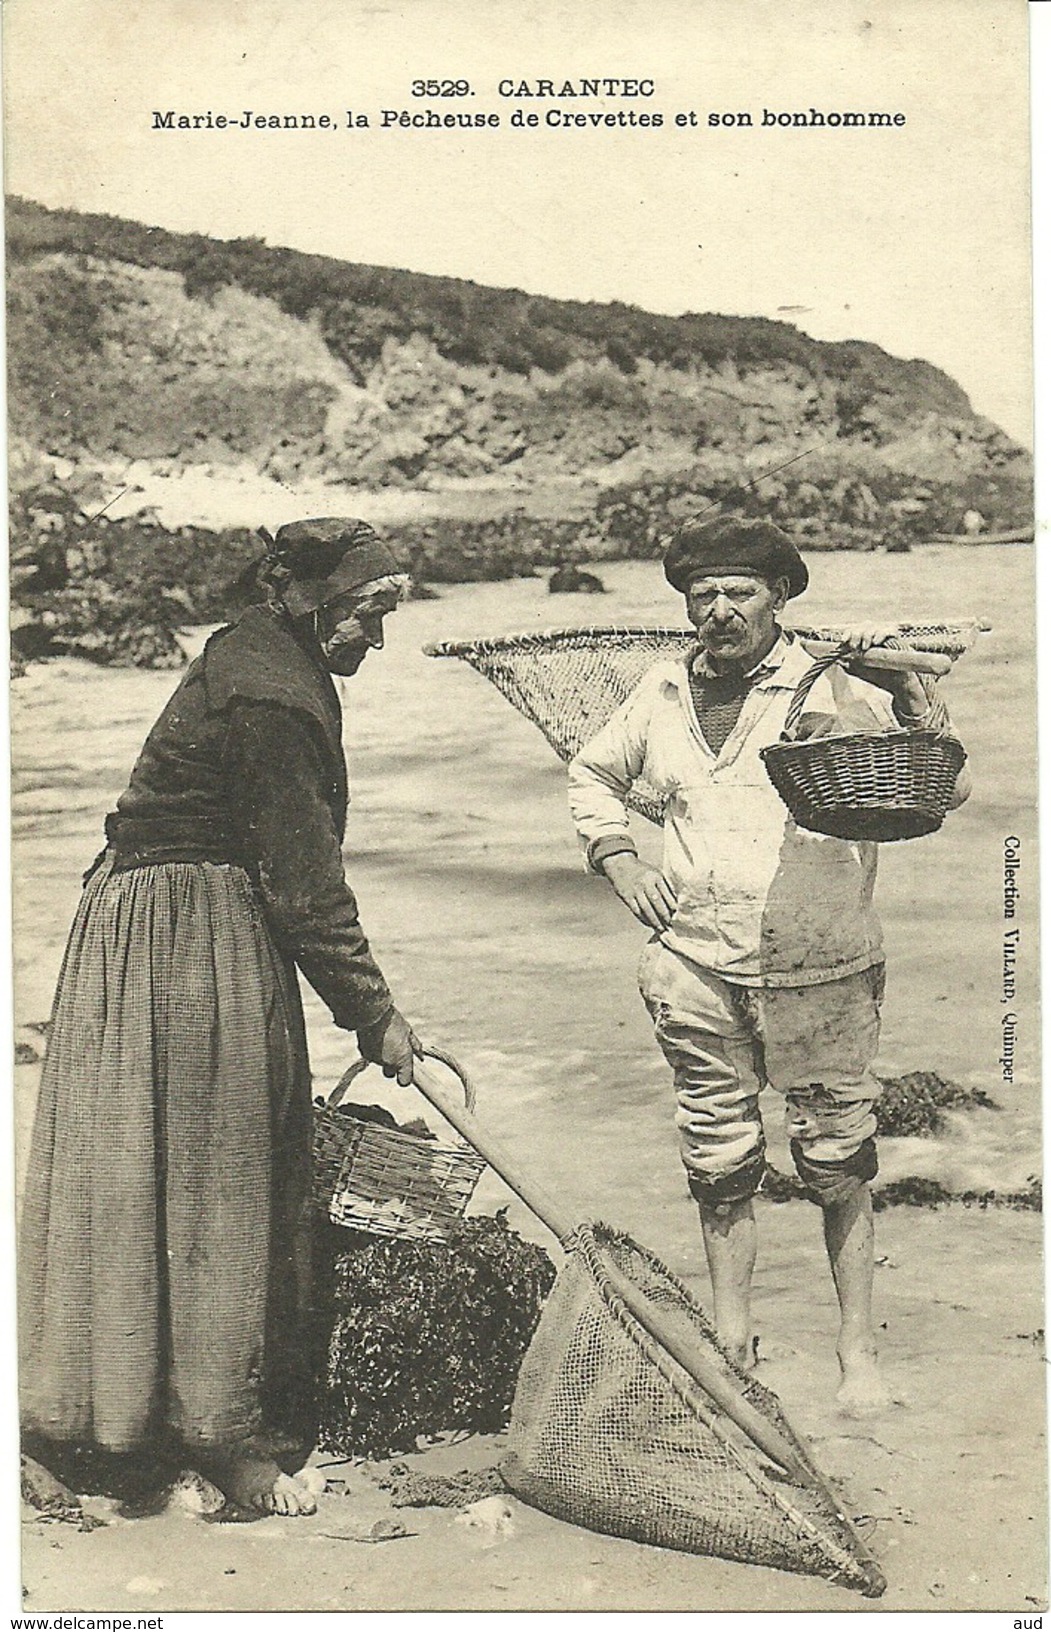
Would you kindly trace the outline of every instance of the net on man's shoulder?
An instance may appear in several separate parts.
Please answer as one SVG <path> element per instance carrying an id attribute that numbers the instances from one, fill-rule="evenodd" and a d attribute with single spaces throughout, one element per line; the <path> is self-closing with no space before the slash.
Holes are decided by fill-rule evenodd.
<path id="1" fill-rule="evenodd" d="M 697 641 L 693 629 L 662 627 L 592 627 L 539 631 L 487 639 L 443 642 L 427 647 L 429 656 L 461 658 L 489 680 L 524 716 L 535 724 L 561 759 L 568 761 L 596 734 L 654 664 L 662 658 L 682 658 Z M 975 620 L 962 620 L 954 622 L 914 622 L 895 625 L 895 635 L 911 648 L 956 658 L 971 647 L 980 628 Z M 663 800 L 640 778 L 625 798 L 628 806 L 656 824 L 663 822 Z M 843 629 L 831 626 L 809 626 L 792 631 L 802 641 L 839 642 Z"/>

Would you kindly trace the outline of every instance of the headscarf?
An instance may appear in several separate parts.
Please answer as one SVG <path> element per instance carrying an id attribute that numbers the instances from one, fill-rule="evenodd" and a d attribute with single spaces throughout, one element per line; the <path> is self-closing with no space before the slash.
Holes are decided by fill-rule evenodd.
<path id="1" fill-rule="evenodd" d="M 273 537 L 264 527 L 257 530 L 269 547 L 258 565 L 257 577 L 270 605 L 298 617 L 317 610 L 327 602 L 367 584 L 371 590 L 378 580 L 392 580 L 399 595 L 404 577 L 392 552 L 366 522 L 352 518 L 315 518 L 283 525 Z"/>

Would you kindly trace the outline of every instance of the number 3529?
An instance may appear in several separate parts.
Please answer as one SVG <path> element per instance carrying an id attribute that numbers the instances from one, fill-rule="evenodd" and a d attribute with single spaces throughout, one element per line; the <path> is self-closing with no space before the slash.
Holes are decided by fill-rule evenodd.
<path id="1" fill-rule="evenodd" d="M 460 97 L 473 94 L 469 82 L 465 79 L 444 79 L 442 80 L 416 80 L 411 83 L 411 94 L 415 97 Z"/>

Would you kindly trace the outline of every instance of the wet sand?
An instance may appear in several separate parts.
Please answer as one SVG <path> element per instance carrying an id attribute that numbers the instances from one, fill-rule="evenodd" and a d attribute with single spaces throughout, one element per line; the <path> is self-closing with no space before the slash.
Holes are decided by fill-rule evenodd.
<path id="1" fill-rule="evenodd" d="M 32 1519 L 24 1526 L 25 1609 L 242 1609 L 885 1610 L 964 1609 L 1033 1613 L 1044 1606 L 1042 1345 L 1033 1336 L 1043 1321 L 1036 1278 L 1020 1293 L 1003 1266 L 1035 1259 L 1040 1234 L 1036 1218 L 949 1211 L 933 1215 L 900 1209 L 881 1217 L 878 1289 L 887 1375 L 907 1401 L 877 1423 L 851 1423 L 832 1411 L 834 1308 L 820 1259 L 817 1220 L 805 1203 L 760 1210 L 763 1250 L 757 1286 L 759 1327 L 771 1352 L 767 1375 L 794 1421 L 809 1435 L 821 1467 L 848 1492 L 848 1506 L 889 1579 L 887 1594 L 876 1602 L 817 1579 L 647 1547 L 561 1524 L 511 1498 L 513 1531 L 495 1539 L 465 1530 L 446 1509 L 392 1509 L 364 1467 L 328 1466 L 327 1473 L 345 1480 L 348 1494 L 321 1496 L 316 1517 L 235 1525 L 209 1523 L 179 1512 L 123 1521 L 101 1507 L 108 1526 L 86 1533 Z M 452 1473 L 496 1460 L 499 1444 L 477 1441 L 439 1447 L 408 1461 L 421 1471 Z M 371 1545 L 352 1540 L 381 1518 L 401 1522 L 412 1535 Z"/>

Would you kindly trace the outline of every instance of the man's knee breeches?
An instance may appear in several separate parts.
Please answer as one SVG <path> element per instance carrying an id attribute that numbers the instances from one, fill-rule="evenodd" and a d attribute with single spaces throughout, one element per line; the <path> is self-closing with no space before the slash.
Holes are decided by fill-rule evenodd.
<path id="1" fill-rule="evenodd" d="M 640 989 L 654 1020 L 656 1036 L 674 1074 L 681 1155 L 693 1194 L 713 1207 L 742 1201 L 757 1191 L 765 1168 L 765 1141 L 758 1094 L 768 1084 L 785 1095 L 787 1131 L 795 1164 L 811 1198 L 824 1206 L 841 1200 L 876 1174 L 874 1101 L 880 1088 L 870 1069 L 878 1045 L 882 966 L 840 980 L 802 988 L 747 988 L 715 977 L 653 941 L 646 949 L 640 969 Z"/>

